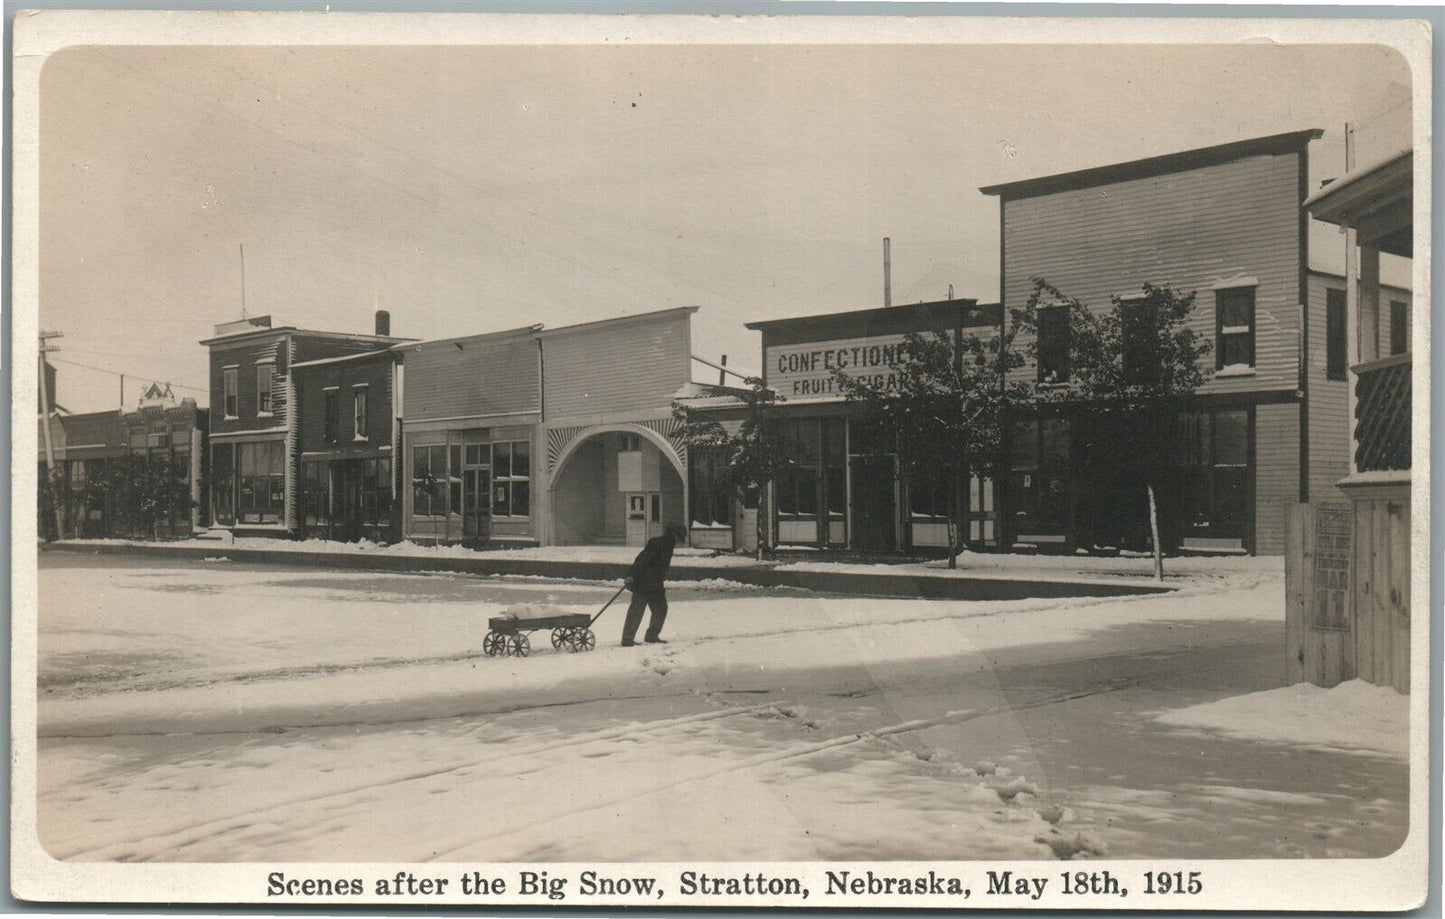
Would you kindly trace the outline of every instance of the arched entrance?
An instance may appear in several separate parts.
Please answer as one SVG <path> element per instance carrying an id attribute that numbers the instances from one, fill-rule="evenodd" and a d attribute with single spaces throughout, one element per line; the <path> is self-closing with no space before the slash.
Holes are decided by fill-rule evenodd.
<path id="1" fill-rule="evenodd" d="M 549 501 L 552 512 L 552 543 L 559 545 L 642 545 L 649 537 L 660 535 L 667 522 L 687 523 L 686 477 L 682 461 L 669 442 L 653 429 L 629 423 L 595 427 L 579 434 L 563 447 L 550 478 Z"/>

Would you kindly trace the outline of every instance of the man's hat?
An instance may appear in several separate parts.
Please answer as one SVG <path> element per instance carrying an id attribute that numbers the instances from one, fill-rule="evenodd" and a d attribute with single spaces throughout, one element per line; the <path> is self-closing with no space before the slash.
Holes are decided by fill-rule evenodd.
<path id="1" fill-rule="evenodd" d="M 682 523 L 676 522 L 667 523 L 666 531 L 672 535 L 676 541 L 681 542 L 685 541 L 688 535 L 687 529 Z"/>

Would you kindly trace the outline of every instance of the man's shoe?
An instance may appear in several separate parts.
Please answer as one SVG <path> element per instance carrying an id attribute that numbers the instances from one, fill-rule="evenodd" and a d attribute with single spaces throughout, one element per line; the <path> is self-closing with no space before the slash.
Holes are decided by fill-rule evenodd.
<path id="1" fill-rule="evenodd" d="M 625 640 L 621 642 L 621 647 L 632 647 L 636 645 L 636 642 L 631 640 Z"/>
<path id="2" fill-rule="evenodd" d="M 649 637 L 645 639 L 646 643 L 661 644 L 666 644 L 667 641 L 658 637 Z"/>

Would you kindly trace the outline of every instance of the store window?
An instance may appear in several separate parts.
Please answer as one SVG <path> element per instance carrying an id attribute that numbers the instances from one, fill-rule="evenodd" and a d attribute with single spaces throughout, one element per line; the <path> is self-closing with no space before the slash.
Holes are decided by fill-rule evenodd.
<path id="1" fill-rule="evenodd" d="M 339 390 L 335 386 L 323 390 L 323 440 L 328 443 L 337 443 L 339 435 Z"/>
<path id="2" fill-rule="evenodd" d="M 1255 287 L 1241 287 L 1216 290 L 1216 369 L 1253 367 L 1255 362 Z"/>
<path id="3" fill-rule="evenodd" d="M 1070 332 L 1068 306 L 1059 305 L 1040 308 L 1037 313 L 1038 321 L 1037 357 L 1038 363 L 1038 382 L 1044 384 L 1059 384 L 1067 382 L 1069 377 Z"/>
<path id="4" fill-rule="evenodd" d="M 1344 381 L 1347 377 L 1347 367 L 1346 294 L 1344 290 L 1334 289 L 1326 289 L 1326 379 Z"/>
<path id="5" fill-rule="evenodd" d="M 732 491 L 725 485 L 726 457 L 720 451 L 704 449 L 690 450 L 688 458 L 690 513 L 692 524 L 700 526 L 727 526 L 732 524 Z"/>
<path id="6" fill-rule="evenodd" d="M 239 472 L 239 499 L 238 516 L 241 523 L 272 525 L 282 523 L 284 516 L 284 440 L 237 444 L 237 464 Z"/>
<path id="7" fill-rule="evenodd" d="M 1185 537 L 1241 540 L 1245 537 L 1248 502 L 1249 410 L 1240 410 L 1187 413 L 1180 418 L 1182 467 L 1185 507 Z"/>
<path id="8" fill-rule="evenodd" d="M 272 415 L 272 380 L 275 366 L 273 361 L 262 361 L 256 363 L 256 402 L 258 415 Z"/>
<path id="9" fill-rule="evenodd" d="M 222 374 L 222 402 L 225 419 L 234 419 L 238 417 L 238 368 L 233 366 L 224 368 Z"/>
<path id="10" fill-rule="evenodd" d="M 365 441 L 368 437 L 368 389 L 364 383 L 353 387 L 353 407 L 354 439 L 358 441 Z"/>
<path id="11" fill-rule="evenodd" d="M 528 517 L 530 513 L 530 441 L 511 441 L 492 443 L 492 517 Z"/>
<path id="12" fill-rule="evenodd" d="M 777 476 L 775 484 L 778 515 L 783 520 L 816 520 L 818 511 L 819 451 L 820 426 L 818 418 L 779 421 L 781 443 L 792 465 Z"/>
<path id="13" fill-rule="evenodd" d="M 446 444 L 414 446 L 412 451 L 413 469 L 413 515 L 420 517 L 440 517 L 459 512 L 459 501 L 456 507 L 451 505 L 451 490 L 448 485 L 452 477 L 448 466 L 448 449 Z"/>
<path id="14" fill-rule="evenodd" d="M 913 476 L 909 482 L 909 499 L 911 518 L 917 522 L 941 522 L 949 517 L 949 498 L 946 482 L 934 476 Z"/>

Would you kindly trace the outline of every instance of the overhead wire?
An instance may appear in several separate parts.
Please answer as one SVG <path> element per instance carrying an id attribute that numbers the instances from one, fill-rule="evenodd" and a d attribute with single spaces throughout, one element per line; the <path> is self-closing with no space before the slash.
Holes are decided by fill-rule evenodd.
<path id="1" fill-rule="evenodd" d="M 149 383 L 156 383 L 209 395 L 209 389 L 177 383 L 167 380 L 154 379 L 137 374 L 90 365 L 68 359 L 55 357 L 48 357 L 47 362 L 65 364 L 93 371 L 107 373 L 112 375 Z"/>

